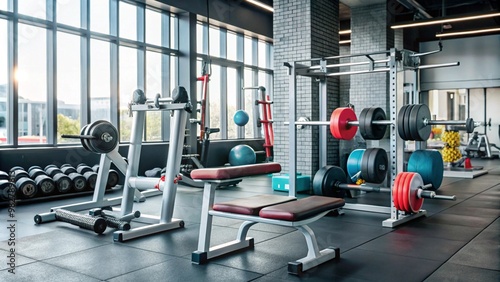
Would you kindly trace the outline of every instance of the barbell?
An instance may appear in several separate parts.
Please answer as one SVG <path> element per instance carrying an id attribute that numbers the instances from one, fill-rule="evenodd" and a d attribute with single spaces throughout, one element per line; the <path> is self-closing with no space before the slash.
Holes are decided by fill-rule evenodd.
<path id="1" fill-rule="evenodd" d="M 101 153 L 108 153 L 114 150 L 118 144 L 119 140 L 119 135 L 117 129 L 110 123 L 101 119 L 90 124 L 84 126 L 81 130 L 79 135 L 74 135 L 64 134 L 60 137 L 65 138 L 71 138 L 80 139 L 82 145 L 86 150 L 100 154 Z"/>
<path id="2" fill-rule="evenodd" d="M 382 139 L 386 131 L 387 125 L 395 125 L 392 121 L 386 119 L 386 115 L 382 108 L 376 107 L 364 108 L 360 114 L 359 121 L 353 109 L 348 107 L 340 107 L 335 109 L 332 113 L 329 121 L 295 121 L 294 125 L 326 126 L 330 126 L 330 132 L 334 138 L 342 140 L 351 140 L 355 135 L 357 131 L 356 126 L 358 126 L 362 137 L 367 140 L 378 140 Z M 471 133 L 480 123 L 475 122 L 470 118 L 466 120 L 451 121 L 443 120 L 431 120 L 431 115 L 428 106 L 423 104 L 416 104 L 414 105 L 406 105 L 401 108 L 398 114 L 397 126 L 400 137 L 405 140 L 410 140 L 423 141 L 427 140 L 431 132 L 431 125 L 465 125 L 467 132 Z M 289 122 L 284 123 L 289 125 Z"/>
<path id="3" fill-rule="evenodd" d="M 424 184 L 422 177 L 417 172 L 402 172 L 397 175 L 392 188 L 371 186 L 366 184 L 358 185 L 347 183 L 347 176 L 342 168 L 335 166 L 325 166 L 316 173 L 313 179 L 313 189 L 315 194 L 334 197 L 338 195 L 338 190 L 356 190 L 374 192 L 392 192 L 392 200 L 396 209 L 408 213 L 415 213 L 419 211 L 423 204 L 424 198 L 444 200 L 456 200 L 456 196 L 438 195 L 433 191 L 427 189 L 432 188 L 432 184 Z M 320 187 L 314 185 L 321 184 Z"/>

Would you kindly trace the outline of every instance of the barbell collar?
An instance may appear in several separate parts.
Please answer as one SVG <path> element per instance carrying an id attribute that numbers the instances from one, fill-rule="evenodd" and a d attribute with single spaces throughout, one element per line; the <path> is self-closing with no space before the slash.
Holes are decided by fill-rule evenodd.
<path id="1" fill-rule="evenodd" d="M 456 200 L 456 196 L 454 195 L 450 196 L 444 195 L 437 195 L 434 191 L 430 191 L 421 189 L 418 189 L 417 193 L 417 197 L 420 198 L 434 199 L 443 200 L 449 200 L 454 201 Z"/>

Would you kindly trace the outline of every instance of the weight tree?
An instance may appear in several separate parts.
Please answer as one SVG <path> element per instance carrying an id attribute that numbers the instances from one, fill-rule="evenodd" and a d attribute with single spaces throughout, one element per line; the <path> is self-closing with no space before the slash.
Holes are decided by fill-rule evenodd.
<path id="1" fill-rule="evenodd" d="M 390 176 L 388 185 L 392 187 L 397 174 L 403 171 L 404 155 L 404 140 L 398 137 L 398 128 L 396 120 L 397 114 L 404 104 L 413 103 L 419 103 L 418 87 L 419 81 L 419 72 L 423 69 L 458 66 L 459 62 L 431 65 L 420 65 L 420 57 L 442 51 L 441 45 L 439 50 L 423 53 L 417 53 L 412 51 L 392 49 L 383 51 L 360 54 L 355 54 L 300 60 L 291 63 L 285 62 L 284 65 L 289 68 L 289 137 L 290 141 L 289 162 L 289 196 L 296 196 L 297 144 L 296 120 L 297 102 L 296 95 L 297 87 L 297 76 L 303 76 L 313 78 L 319 81 L 319 112 L 321 121 L 327 121 L 327 87 L 326 78 L 335 76 L 365 74 L 383 72 L 389 72 L 390 130 L 389 158 L 390 168 Z M 426 210 L 421 210 L 412 214 L 406 214 L 397 210 L 391 200 L 390 207 L 355 204 L 346 204 L 343 208 L 365 211 L 385 213 L 391 214 L 389 218 L 381 223 L 385 227 L 394 227 L 410 220 L 426 215 Z M 319 168 L 327 165 L 326 157 L 327 147 L 327 134 L 325 130 L 319 130 Z M 341 58 L 357 58 L 361 61 L 347 63 L 338 63 Z M 416 150 L 426 147 L 426 141 L 416 141 Z M 411 84 L 404 83 L 406 78 L 411 79 Z M 340 67 L 350 69 L 347 71 L 340 71 Z M 360 69 L 351 70 L 352 65 Z M 373 58 L 385 56 L 382 60 Z M 407 85 L 414 85 L 409 89 Z"/>

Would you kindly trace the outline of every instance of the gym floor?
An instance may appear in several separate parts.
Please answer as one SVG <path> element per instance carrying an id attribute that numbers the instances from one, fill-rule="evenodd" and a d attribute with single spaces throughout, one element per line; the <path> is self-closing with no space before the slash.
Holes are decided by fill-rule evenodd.
<path id="1" fill-rule="evenodd" d="M 114 243 L 112 239 L 113 228 L 101 235 L 61 222 L 53 222 L 34 226 L 33 215 L 48 212 L 51 207 L 90 200 L 91 196 L 18 205 L 16 209 L 16 233 L 15 244 L 16 266 L 14 275 L 7 272 L 7 262 L 10 248 L 7 241 L 0 242 L 0 281 L 260 281 L 296 281 L 300 280 L 329 281 L 500 281 L 500 160 L 474 160 L 472 164 L 484 166 L 490 173 L 473 179 L 445 178 L 438 194 L 456 194 L 457 201 L 425 200 L 423 208 L 428 215 L 391 229 L 382 227 L 382 221 L 388 218 L 388 214 L 381 214 L 349 210 L 340 216 L 327 216 L 309 225 L 316 233 L 319 247 L 333 246 L 340 247 L 342 257 L 337 261 L 331 261 L 310 270 L 300 277 L 287 274 L 287 262 L 304 257 L 307 249 L 302 235 L 294 229 L 261 224 L 256 224 L 248 234 L 255 238 L 255 248 L 215 259 L 204 265 L 192 264 L 190 258 L 197 245 L 202 197 L 202 189 L 178 187 L 174 217 L 183 219 L 187 225 L 183 228 L 122 243 Z M 218 190 L 216 201 L 226 200 L 265 193 L 286 194 L 272 191 L 270 176 L 247 178 L 237 186 Z M 240 221 L 230 219 L 214 218 L 213 245 L 234 239 Z M 144 214 L 159 214 L 161 196 L 149 198 L 135 207 Z M 357 199 L 358 203 L 389 205 L 389 194 L 368 193 Z M 8 211 L 2 207 L 0 217 L 2 238 L 6 238 Z"/>

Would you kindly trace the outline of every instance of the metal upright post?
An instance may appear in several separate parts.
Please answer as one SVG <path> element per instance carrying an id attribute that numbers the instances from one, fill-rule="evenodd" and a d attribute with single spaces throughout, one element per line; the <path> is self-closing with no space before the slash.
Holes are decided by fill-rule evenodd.
<path id="1" fill-rule="evenodd" d="M 126 172 L 123 190 L 123 196 L 121 206 L 121 215 L 123 216 L 132 212 L 134 196 L 135 192 L 135 188 L 130 186 L 129 181 L 129 177 L 137 177 L 138 173 L 139 163 L 141 151 L 143 133 L 145 121 L 146 113 L 145 111 L 134 111 L 134 119 L 132 124 L 131 135 L 129 150 L 127 158 L 129 163 Z"/>
<path id="2" fill-rule="evenodd" d="M 321 79 L 320 78 L 319 87 L 319 120 L 324 121 L 329 119 L 327 113 L 327 81 L 326 77 Z M 327 132 L 329 129 L 323 127 L 319 127 L 319 168 L 323 167 L 327 165 Z"/>
<path id="3" fill-rule="evenodd" d="M 295 121 L 296 121 L 296 63 L 294 62 L 289 69 L 289 133 L 289 196 L 296 196 L 296 169 L 297 163 L 296 159 L 297 149 L 297 137 Z"/>
<path id="4" fill-rule="evenodd" d="M 184 138 L 184 129 L 186 125 L 188 112 L 184 110 L 175 110 L 172 120 L 170 136 L 169 149 L 167 160 L 162 202 L 160 219 L 160 223 L 168 223 L 172 221 L 173 212 L 177 187 L 178 177 L 182 155 L 182 151 Z"/>

